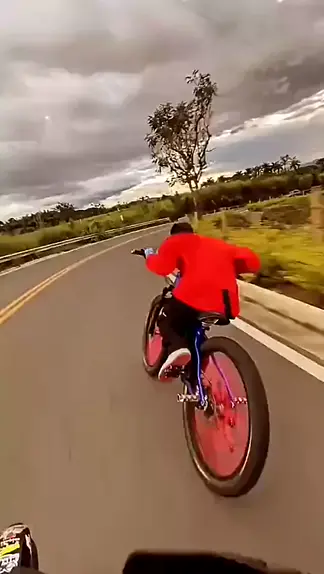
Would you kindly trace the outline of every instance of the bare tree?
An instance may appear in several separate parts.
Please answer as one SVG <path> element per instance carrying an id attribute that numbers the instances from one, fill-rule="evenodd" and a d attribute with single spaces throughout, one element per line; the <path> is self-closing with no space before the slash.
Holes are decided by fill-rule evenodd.
<path id="1" fill-rule="evenodd" d="M 210 125 L 212 114 L 212 105 L 213 99 L 217 94 L 217 85 L 211 79 L 210 74 L 203 74 L 195 69 L 192 74 L 186 78 L 186 82 L 193 87 L 192 92 L 192 98 L 189 102 L 183 101 L 175 105 L 168 102 L 160 105 L 148 119 L 148 123 L 150 130 L 145 139 L 150 149 L 153 162 L 160 173 L 164 170 L 168 171 L 170 175 L 167 181 L 171 187 L 177 183 L 188 186 L 193 195 L 195 210 L 195 216 L 197 217 L 196 197 L 195 193 L 199 188 L 201 177 L 207 166 L 207 149 L 211 138 Z"/>

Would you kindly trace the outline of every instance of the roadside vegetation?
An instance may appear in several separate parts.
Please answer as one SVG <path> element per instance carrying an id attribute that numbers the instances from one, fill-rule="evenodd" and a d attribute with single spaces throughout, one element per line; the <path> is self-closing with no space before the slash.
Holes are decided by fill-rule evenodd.
<path id="1" fill-rule="evenodd" d="M 96 234 L 98 239 L 104 238 L 106 232 L 126 226 L 138 223 L 160 219 L 168 216 L 172 211 L 172 201 L 166 198 L 160 201 L 147 202 L 144 200 L 137 203 L 137 205 L 124 206 L 120 211 L 114 210 L 101 215 L 94 216 L 89 218 L 76 220 L 71 217 L 66 221 L 53 226 L 42 226 L 34 231 L 22 233 L 18 227 L 10 232 L 3 232 L 0 235 L 0 256 L 38 247 L 65 240 L 92 234 Z M 20 220 L 15 220 L 16 227 Z M 69 217 L 71 214 L 71 207 Z"/>
<path id="2" fill-rule="evenodd" d="M 109 210 L 102 206 L 95 206 L 89 210 L 78 210 L 69 204 L 60 204 L 53 210 L 30 215 L 19 219 L 11 219 L 7 222 L 0 224 L 0 256 L 72 238 L 94 233 L 103 234 L 109 230 L 127 225 L 168 217 L 173 221 L 186 215 L 191 215 L 195 208 L 191 193 L 176 193 L 158 198 L 145 197 L 128 204 L 117 206 Z M 226 209 L 234 209 L 246 206 L 252 211 L 264 211 L 263 218 L 276 224 L 286 220 L 302 224 L 309 216 L 310 211 L 308 195 L 312 185 L 320 183 L 324 178 L 323 173 L 316 172 L 303 175 L 287 172 L 283 175 L 278 175 L 239 180 L 218 181 L 210 180 L 204 183 L 196 194 L 196 201 L 199 217 Z M 288 197 L 289 193 L 298 191 L 306 195 L 298 197 Z M 82 217 L 90 212 L 90 217 Z"/>

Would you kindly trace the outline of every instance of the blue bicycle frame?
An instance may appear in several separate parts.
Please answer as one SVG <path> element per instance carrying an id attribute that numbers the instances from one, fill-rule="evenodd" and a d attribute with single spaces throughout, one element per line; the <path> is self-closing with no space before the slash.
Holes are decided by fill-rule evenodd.
<path id="1" fill-rule="evenodd" d="M 194 345 L 196 357 L 196 376 L 197 386 L 195 394 L 190 383 L 190 382 L 184 374 L 182 375 L 182 379 L 188 390 L 191 397 L 195 398 L 198 408 L 205 409 L 208 405 L 208 397 L 202 381 L 201 357 L 201 353 L 200 351 L 202 343 L 206 340 L 205 332 L 205 328 L 201 322 L 196 330 L 194 338 Z M 225 375 L 222 369 L 218 364 L 214 356 L 212 356 L 212 360 L 218 372 L 224 383 L 232 405 L 235 405 L 235 398 Z M 177 273 L 174 282 L 174 287 L 176 287 L 181 279 L 180 273 Z"/>
<path id="2" fill-rule="evenodd" d="M 196 357 L 196 379 L 197 383 L 196 394 L 199 399 L 199 407 L 204 408 L 207 406 L 208 398 L 202 382 L 201 357 L 200 348 L 202 344 L 205 340 L 205 332 L 201 323 L 196 331 L 194 339 L 194 345 Z M 193 390 L 189 381 L 188 380 L 184 380 L 190 394 L 193 394 Z"/>
<path id="3" fill-rule="evenodd" d="M 205 340 L 205 332 L 201 323 L 196 331 L 194 339 L 194 345 L 196 354 L 196 358 L 197 374 L 196 372 L 197 386 L 196 395 L 199 400 L 199 408 L 206 408 L 208 402 L 208 398 L 202 383 L 201 364 L 201 358 L 200 349 L 201 345 Z M 190 394 L 192 396 L 194 395 L 193 390 L 189 381 L 186 377 L 183 376 L 183 382 L 185 383 Z M 174 286 L 176 288 L 181 279 L 180 271 L 175 275 Z"/>
<path id="4" fill-rule="evenodd" d="M 183 376 L 182 379 L 188 390 L 191 396 L 194 396 L 198 399 L 197 404 L 198 408 L 205 409 L 208 405 L 208 397 L 202 381 L 201 356 L 201 351 L 200 351 L 202 343 L 206 341 L 205 328 L 201 322 L 199 326 L 196 330 L 194 341 L 194 345 L 196 356 L 196 375 L 197 387 L 195 395 L 194 394 L 189 380 Z M 226 390 L 229 396 L 232 406 L 234 406 L 236 402 L 235 397 L 232 392 L 228 381 L 222 369 L 216 360 L 214 356 L 210 356 L 221 378 L 225 384 Z"/>

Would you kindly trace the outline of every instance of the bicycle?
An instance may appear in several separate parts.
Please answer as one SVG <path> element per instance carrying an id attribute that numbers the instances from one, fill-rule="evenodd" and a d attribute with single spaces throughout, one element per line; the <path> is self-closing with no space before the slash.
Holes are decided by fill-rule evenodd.
<path id="1" fill-rule="evenodd" d="M 198 326 L 194 335 L 195 347 L 195 359 L 194 380 L 192 379 L 193 361 L 177 373 L 183 385 L 183 391 L 177 395 L 178 402 L 182 404 L 184 432 L 188 449 L 193 463 L 200 477 L 211 490 L 224 497 L 237 497 L 247 494 L 257 483 L 263 471 L 268 453 L 270 438 L 269 410 L 266 394 L 260 374 L 250 355 L 235 340 L 222 336 L 208 338 L 207 333 L 213 325 L 224 326 L 231 322 L 224 316 L 217 313 L 200 313 Z M 142 342 L 143 362 L 145 370 L 150 377 L 156 377 L 167 356 L 167 350 L 163 345 L 158 326 L 158 321 L 166 300 L 171 296 L 177 281 L 181 278 L 178 272 L 165 277 L 167 285 L 152 301 L 145 322 Z M 243 443 L 241 456 L 235 448 L 233 434 L 243 426 L 247 435 Z M 241 396 L 233 390 L 239 380 L 242 384 L 245 397 Z M 144 251 L 134 249 L 131 254 L 144 256 Z M 245 408 L 245 418 L 240 416 Z"/>

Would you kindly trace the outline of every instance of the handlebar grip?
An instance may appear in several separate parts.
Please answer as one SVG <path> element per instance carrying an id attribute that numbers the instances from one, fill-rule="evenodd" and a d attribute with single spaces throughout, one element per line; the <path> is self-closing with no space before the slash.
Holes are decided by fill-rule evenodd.
<path id="1" fill-rule="evenodd" d="M 139 249 L 141 250 L 135 249 L 131 251 L 131 254 L 140 256 L 145 257 L 144 249 Z"/>

